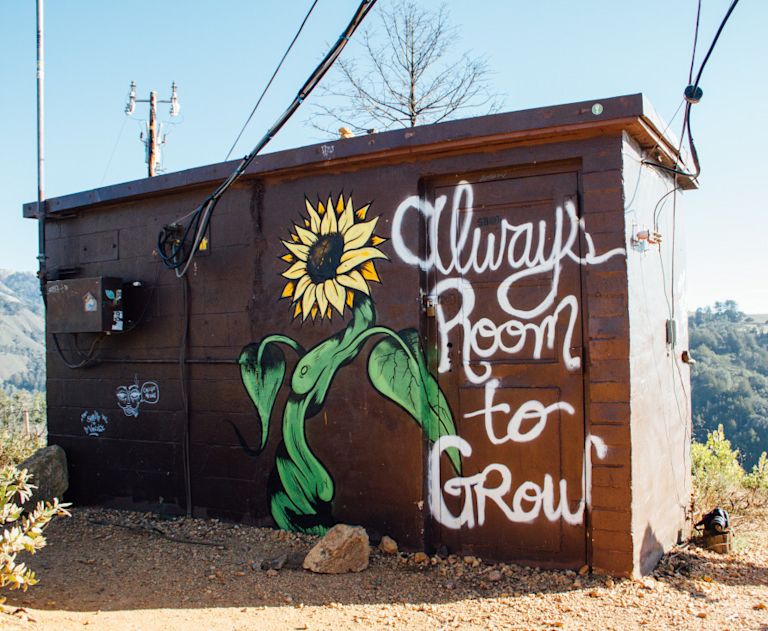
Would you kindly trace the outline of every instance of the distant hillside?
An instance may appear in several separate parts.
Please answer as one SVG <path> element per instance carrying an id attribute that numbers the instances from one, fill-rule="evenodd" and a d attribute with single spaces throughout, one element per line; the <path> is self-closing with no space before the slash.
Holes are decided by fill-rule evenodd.
<path id="1" fill-rule="evenodd" d="M 691 371 L 692 385 L 692 408 L 695 439 L 704 443 L 707 433 L 722 423 L 726 436 L 741 453 L 747 469 L 756 463 L 762 451 L 768 451 L 768 322 L 768 317 L 763 314 L 747 315 L 739 311 L 735 301 L 727 301 L 699 309 L 689 317 L 690 351 L 697 362 Z"/>
<path id="2" fill-rule="evenodd" d="M 3 389 L 44 390 L 45 383 L 44 353 L 45 349 L 44 330 L 44 311 L 37 278 L 33 273 L 0 270 L 0 385 Z"/>

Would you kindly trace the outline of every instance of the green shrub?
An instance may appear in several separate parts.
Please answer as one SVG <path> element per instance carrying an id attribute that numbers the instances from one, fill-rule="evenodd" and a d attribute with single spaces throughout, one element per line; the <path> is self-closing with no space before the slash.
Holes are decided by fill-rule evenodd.
<path id="1" fill-rule="evenodd" d="M 723 426 L 719 425 L 717 429 L 707 433 L 707 439 L 705 444 L 694 442 L 692 446 L 692 462 L 695 502 L 696 509 L 704 513 L 719 505 L 732 510 L 743 510 L 751 507 L 764 506 L 768 501 L 768 457 L 764 451 L 751 473 L 747 474 L 741 466 L 739 458 L 739 450 L 732 448 L 731 443 L 725 436 Z"/>
<path id="2" fill-rule="evenodd" d="M 55 516 L 69 516 L 67 509 L 70 505 L 59 503 L 58 498 L 51 502 L 39 502 L 31 512 L 25 514 L 23 508 L 16 503 L 23 504 L 30 498 L 33 487 L 30 483 L 30 476 L 25 469 L 20 470 L 13 465 L 0 467 L 0 526 L 3 530 L 0 542 L 0 588 L 6 587 L 25 590 L 38 582 L 33 571 L 27 568 L 25 564 L 15 562 L 19 553 L 27 552 L 33 555 L 47 544 L 43 533 L 45 528 Z M 0 597 L 0 604 L 5 599 Z"/>
<path id="3" fill-rule="evenodd" d="M 46 445 L 45 429 L 46 415 L 45 396 L 41 393 L 34 394 L 20 391 L 10 394 L 0 390 L 0 466 L 11 464 L 19 464 L 38 449 Z M 28 428 L 25 423 L 25 415 L 28 420 Z"/>
<path id="4" fill-rule="evenodd" d="M 18 465 L 39 449 L 46 446 L 46 442 L 44 438 L 37 434 L 26 435 L 20 432 L 0 428 L 0 466 L 13 465 Z"/>

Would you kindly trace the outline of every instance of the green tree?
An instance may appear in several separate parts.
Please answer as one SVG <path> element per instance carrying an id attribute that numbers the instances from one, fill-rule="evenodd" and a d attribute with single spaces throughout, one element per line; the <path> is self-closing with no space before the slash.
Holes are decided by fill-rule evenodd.
<path id="1" fill-rule="evenodd" d="M 734 301 L 726 300 L 711 307 L 699 308 L 689 319 L 690 349 L 697 362 L 691 373 L 692 387 L 692 412 L 695 438 L 701 442 L 706 441 L 707 433 L 722 425 L 749 467 L 757 464 L 761 453 L 768 450 L 768 335 L 749 323 Z"/>

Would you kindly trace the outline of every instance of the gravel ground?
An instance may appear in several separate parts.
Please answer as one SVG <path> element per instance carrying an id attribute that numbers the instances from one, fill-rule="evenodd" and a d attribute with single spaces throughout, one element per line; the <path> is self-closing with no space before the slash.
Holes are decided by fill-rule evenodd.
<path id="1" fill-rule="evenodd" d="M 340 576 L 316 575 L 300 569 L 301 560 L 316 540 L 309 536 L 201 519 L 158 520 L 155 515 L 100 509 L 77 509 L 71 519 L 59 520 L 47 530 L 49 546 L 30 560 L 42 582 L 25 593 L 10 592 L 0 623 L 2 629 L 82 629 L 83 625 L 99 629 L 387 629 L 634 629 L 768 629 L 768 525 L 765 514 L 742 519 L 737 525 L 736 550 L 727 557 L 688 546 L 676 549 L 663 559 L 653 576 L 637 581 L 563 571 L 546 571 L 505 564 L 489 565 L 471 557 L 430 558 L 425 555 L 386 555 L 374 549 L 368 571 Z"/>

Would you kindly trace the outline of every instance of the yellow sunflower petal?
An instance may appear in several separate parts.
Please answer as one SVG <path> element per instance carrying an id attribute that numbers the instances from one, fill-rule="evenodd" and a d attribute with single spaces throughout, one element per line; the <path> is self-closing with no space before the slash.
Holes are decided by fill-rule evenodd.
<path id="1" fill-rule="evenodd" d="M 381 237 L 374 234 L 371 238 L 371 245 L 373 246 L 377 246 L 385 242 L 387 239 Z"/>
<path id="2" fill-rule="evenodd" d="M 309 275 L 303 275 L 298 281 L 295 288 L 293 296 L 293 301 L 296 302 L 300 299 L 306 290 L 312 283 Z"/>
<path id="3" fill-rule="evenodd" d="M 354 297 L 354 292 L 350 290 L 347 290 L 346 295 L 346 304 L 351 308 L 353 307 Z"/>
<path id="4" fill-rule="evenodd" d="M 346 295 L 345 289 L 334 279 L 325 280 L 324 287 L 326 296 L 331 305 L 341 314 L 343 314 L 344 306 Z"/>
<path id="5" fill-rule="evenodd" d="M 375 282 L 381 282 L 380 278 L 375 267 L 374 262 L 369 260 L 364 263 L 359 267 L 363 277 L 367 280 Z"/>
<path id="6" fill-rule="evenodd" d="M 340 194 L 338 200 L 337 199 L 336 210 L 339 215 L 340 214 L 344 208 L 344 201 L 343 194 Z"/>
<path id="7" fill-rule="evenodd" d="M 322 202 L 321 203 L 318 199 L 317 210 L 317 211 L 320 216 L 324 215 L 325 211 L 325 207 Z"/>
<path id="8" fill-rule="evenodd" d="M 284 261 L 289 263 L 293 263 L 295 259 L 293 255 L 289 253 L 288 253 L 281 256 L 280 259 Z"/>
<path id="9" fill-rule="evenodd" d="M 370 240 L 379 218 L 377 217 L 367 222 L 360 223 L 350 227 L 344 235 L 345 250 L 350 250 L 363 247 Z"/>
<path id="10" fill-rule="evenodd" d="M 318 312 L 318 308 L 317 305 L 312 306 L 311 315 L 312 320 L 315 320 L 316 317 Z"/>
<path id="11" fill-rule="evenodd" d="M 293 316 L 294 319 L 298 317 L 301 313 L 301 303 L 299 302 L 300 303 L 296 303 Z"/>
<path id="12" fill-rule="evenodd" d="M 309 246 L 305 245 L 282 241 L 283 245 L 291 252 L 295 255 L 298 260 L 303 261 L 307 261 Z"/>
<path id="13" fill-rule="evenodd" d="M 313 244 L 317 240 L 318 236 L 317 234 L 311 231 L 305 229 L 299 226 L 295 226 L 296 232 L 302 244 L 309 246 Z"/>
<path id="14" fill-rule="evenodd" d="M 311 229 L 311 225 L 309 220 L 308 219 L 304 219 L 304 226 Z"/>
<path id="15" fill-rule="evenodd" d="M 340 260 L 340 265 L 337 267 L 336 274 L 344 274 L 355 268 L 359 265 L 367 261 L 378 258 L 387 259 L 388 257 L 378 249 L 371 247 L 366 247 L 348 251 L 343 253 Z"/>
<path id="16" fill-rule="evenodd" d="M 299 242 L 299 237 L 295 234 L 291 233 L 290 235 L 291 239 L 295 242 Z"/>
<path id="17" fill-rule="evenodd" d="M 286 271 L 282 272 L 282 276 L 286 278 L 294 280 L 299 278 L 307 273 L 306 263 L 303 261 L 297 261 L 290 267 Z"/>
<path id="18" fill-rule="evenodd" d="M 347 274 L 338 275 L 336 279 L 339 284 L 348 288 L 360 291 L 368 296 L 369 292 L 369 289 L 367 284 L 361 273 L 353 269 Z"/>
<path id="19" fill-rule="evenodd" d="M 333 211 L 332 206 L 330 206 L 330 212 L 326 212 L 323 216 L 320 229 L 320 234 L 325 235 L 334 233 L 338 232 L 338 227 L 336 215 Z"/>
<path id="20" fill-rule="evenodd" d="M 282 292 L 281 297 L 282 298 L 284 298 L 292 296 L 294 291 L 295 285 L 294 281 L 289 281 L 285 286 Z"/>
<path id="21" fill-rule="evenodd" d="M 320 224 L 321 220 L 319 215 L 311 204 L 307 198 L 305 198 L 305 206 L 309 217 L 310 223 L 310 227 L 311 231 L 315 233 L 319 233 Z"/>
<path id="22" fill-rule="evenodd" d="M 315 298 L 316 296 L 316 285 L 310 284 L 307 288 L 303 295 L 302 300 L 302 309 L 303 319 L 306 320 L 307 316 L 310 314 L 311 310 L 316 308 Z"/>
<path id="23" fill-rule="evenodd" d="M 368 204 L 358 209 L 355 213 L 359 220 L 364 220 L 366 216 L 368 210 L 370 206 L 370 204 Z"/>
<path id="24" fill-rule="evenodd" d="M 330 321 L 332 317 L 332 310 L 329 306 L 326 312 L 326 316 Z"/>
<path id="25" fill-rule="evenodd" d="M 320 313 L 321 313 L 321 319 L 326 312 L 328 308 L 328 300 L 325 294 L 324 285 L 317 285 L 316 294 L 316 298 Z"/>
<path id="26" fill-rule="evenodd" d="M 338 230 L 342 235 L 346 233 L 348 229 L 354 225 L 354 215 L 351 204 L 347 204 L 346 208 L 342 212 L 339 217 L 338 222 Z"/>

